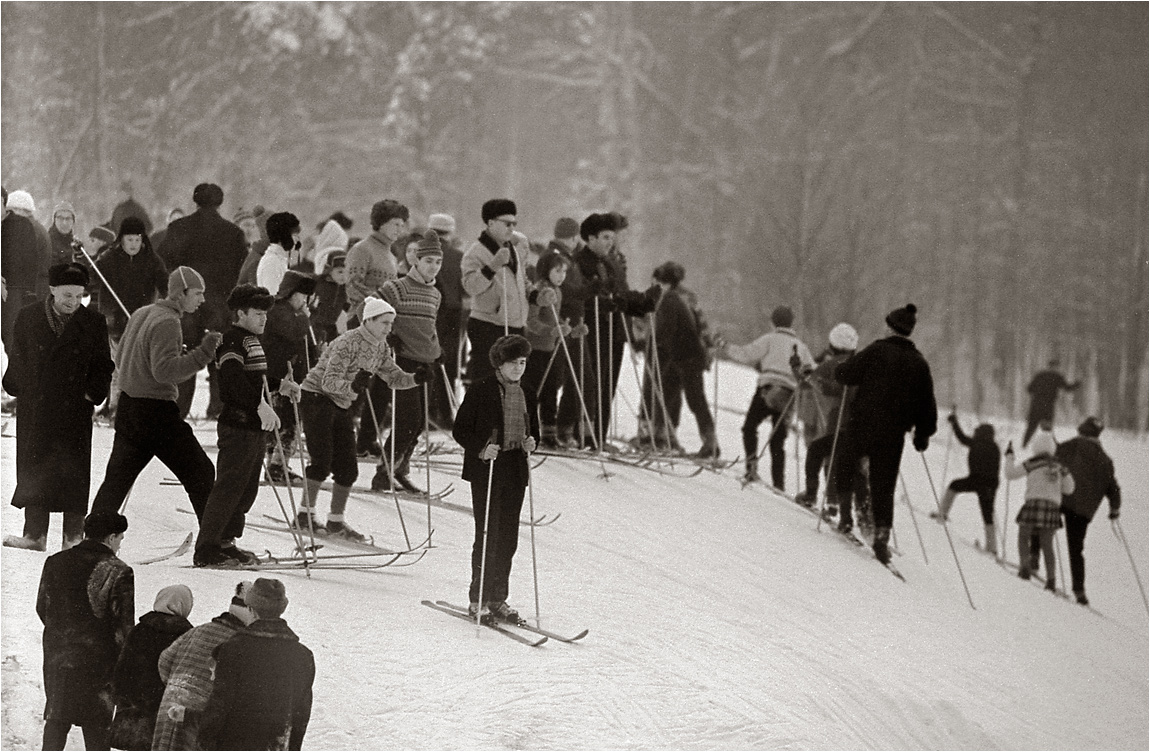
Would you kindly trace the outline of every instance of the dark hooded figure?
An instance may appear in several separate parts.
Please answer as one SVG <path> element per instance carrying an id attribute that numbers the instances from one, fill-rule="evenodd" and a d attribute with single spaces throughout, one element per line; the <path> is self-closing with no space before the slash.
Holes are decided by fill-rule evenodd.
<path id="1" fill-rule="evenodd" d="M 940 502 L 940 511 L 930 513 L 933 518 L 946 520 L 957 493 L 977 493 L 986 536 L 986 551 L 997 554 L 994 505 L 999 479 L 1001 460 L 1001 451 L 996 443 L 994 426 L 984 423 L 976 427 L 972 436 L 967 436 L 963 431 L 955 415 L 951 414 L 948 419 L 959 442 L 969 448 L 968 463 L 969 472 L 967 477 L 957 479 L 950 483 Z"/>

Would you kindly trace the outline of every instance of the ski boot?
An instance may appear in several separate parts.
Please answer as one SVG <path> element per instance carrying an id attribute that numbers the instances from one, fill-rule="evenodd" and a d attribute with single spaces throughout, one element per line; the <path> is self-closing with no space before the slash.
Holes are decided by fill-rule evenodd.
<path id="1" fill-rule="evenodd" d="M 329 515 L 328 519 L 325 526 L 327 534 L 331 537 L 338 538 L 359 543 L 369 543 L 367 537 L 352 528 L 343 520 L 341 514 L 339 519 L 334 519 L 335 515 Z"/>
<path id="2" fill-rule="evenodd" d="M 742 478 L 743 485 L 747 485 L 751 483 L 761 481 L 761 478 L 758 472 L 758 459 L 747 459 L 745 465 L 745 472 Z"/>
<path id="3" fill-rule="evenodd" d="M 493 618 L 499 621 L 507 622 L 513 624 L 519 623 L 520 619 L 520 614 L 507 604 L 505 600 L 496 602 L 488 602 L 487 606 Z"/>
<path id="4" fill-rule="evenodd" d="M 815 503 L 817 494 L 814 492 L 805 490 L 795 495 L 795 502 L 809 509 L 813 509 Z"/>
<path id="5" fill-rule="evenodd" d="M 879 527 L 875 529 L 874 542 L 872 546 L 876 558 L 885 565 L 890 563 L 891 559 L 891 555 L 888 544 L 890 533 L 890 528 L 886 527 Z"/>
<path id="6" fill-rule="evenodd" d="M 22 536 L 16 536 L 8 535 L 3 540 L 3 546 L 27 550 L 42 551 L 46 551 L 46 535 L 35 539 Z"/>

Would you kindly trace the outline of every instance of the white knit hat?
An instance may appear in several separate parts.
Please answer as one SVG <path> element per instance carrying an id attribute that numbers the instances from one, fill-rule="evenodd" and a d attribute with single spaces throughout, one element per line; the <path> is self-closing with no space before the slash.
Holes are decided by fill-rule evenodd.
<path id="1" fill-rule="evenodd" d="M 847 323 L 843 322 L 833 327 L 829 334 L 829 344 L 837 350 L 850 351 L 856 350 L 858 345 L 858 334 L 854 327 Z"/>
<path id="2" fill-rule="evenodd" d="M 454 218 L 445 213 L 432 213 L 428 219 L 428 229 L 437 230 L 449 233 L 455 233 L 456 225 Z"/>
<path id="3" fill-rule="evenodd" d="M 365 298 L 363 314 L 361 318 L 364 321 L 380 315 L 389 314 L 395 315 L 396 311 L 388 302 L 376 297 L 370 296 Z"/>
<path id="4" fill-rule="evenodd" d="M 35 213 L 35 204 L 33 198 L 27 191 L 21 190 L 17 190 L 10 193 L 7 199 L 6 208 L 10 210 L 20 209 Z"/>

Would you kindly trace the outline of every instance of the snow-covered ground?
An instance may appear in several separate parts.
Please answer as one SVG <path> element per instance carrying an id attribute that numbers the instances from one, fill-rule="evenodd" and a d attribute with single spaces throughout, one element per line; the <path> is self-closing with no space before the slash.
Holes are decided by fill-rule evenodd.
<path id="1" fill-rule="evenodd" d="M 1148 749 L 1148 617 L 1127 556 L 1101 511 L 1087 537 L 1088 592 L 1099 615 L 1021 582 L 971 546 L 982 527 L 973 495 L 959 498 L 949 527 L 976 610 L 969 605 L 944 530 L 925 516 L 935 503 L 921 459 L 908 449 L 902 470 L 926 553 L 921 550 L 906 501 L 896 507 L 896 536 L 905 583 L 826 529 L 816 533 L 814 516 L 761 486 L 740 490 L 738 467 L 685 480 L 615 464 L 605 465 L 551 457 L 534 473 L 534 511 L 563 516 L 535 533 L 542 624 L 562 632 L 591 629 L 583 643 L 527 647 L 423 607 L 420 599 L 465 600 L 472 525 L 467 487 L 450 471 L 432 470 L 432 487 L 456 483 L 449 500 L 463 508 L 433 507 L 434 547 L 417 565 L 397 569 L 279 573 L 292 600 L 284 617 L 317 656 L 315 703 L 305 749 L 647 749 L 886 748 Z M 39 749 L 42 705 L 40 626 L 32 607 L 45 554 L 2 549 L 2 746 L 6 749 Z M 132 523 L 120 555 L 131 564 L 173 547 L 195 526 L 181 488 L 159 484 L 170 472 L 154 462 L 140 479 L 126 511 Z M 192 623 L 202 623 L 225 608 L 234 583 L 253 574 L 191 569 L 188 557 L 136 568 L 137 615 L 147 611 L 158 588 L 184 582 L 197 594 Z M 1147 582 L 1147 439 L 1107 430 L 1102 441 L 1115 460 L 1125 497 L 1122 520 L 1141 579 Z M 723 363 L 719 431 L 725 457 L 740 454 L 739 427 L 754 384 L 751 371 Z M 403 543 L 394 500 L 357 490 L 349 506 L 349 521 L 389 544 Z M 512 604 L 534 617 L 530 531 L 524 526 L 512 581 Z M 936 485 L 965 471 L 965 451 L 954 441 L 947 461 L 945 426 L 926 455 Z M 249 548 L 287 553 L 288 536 L 251 529 L 242 541 Z M 400 505 L 413 541 L 426 535 L 427 507 L 406 501 Z M 4 500 L 14 489 L 14 438 L 1 439 Z M 96 428 L 93 485 L 101 480 L 113 432 Z M 636 403 L 635 378 L 627 365 L 621 381 L 620 413 Z M 0 516 L 4 533 L 19 533 L 22 513 L 5 504 Z M 269 488 L 257 500 L 255 513 L 279 514 Z M 699 446 L 689 411 L 680 436 L 689 450 Z M 788 443 L 787 485 L 796 489 L 793 441 Z M 214 457 L 214 424 L 196 430 Z M 1021 503 L 1021 485 L 1011 485 L 1011 517 Z M 48 553 L 59 548 L 59 522 L 54 518 Z M 1018 427 L 998 422 L 999 436 L 1019 435 Z M 361 463 L 359 488 L 366 486 L 373 468 Z M 631 436 L 635 420 L 622 417 L 619 432 Z M 201 384 L 195 412 L 202 412 L 206 386 Z M 1018 560 L 1011 526 L 1009 558 Z M 74 729 L 69 748 L 82 748 Z"/>

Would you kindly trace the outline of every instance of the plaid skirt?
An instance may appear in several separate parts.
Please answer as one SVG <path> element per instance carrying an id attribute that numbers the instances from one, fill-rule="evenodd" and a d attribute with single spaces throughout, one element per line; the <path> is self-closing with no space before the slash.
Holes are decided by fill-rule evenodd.
<path id="1" fill-rule="evenodd" d="M 1016 518 L 1016 522 L 1020 525 L 1029 525 L 1036 528 L 1050 528 L 1057 529 L 1062 527 L 1062 517 L 1059 503 L 1045 499 L 1028 499 L 1024 504 Z"/>

